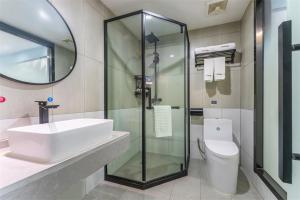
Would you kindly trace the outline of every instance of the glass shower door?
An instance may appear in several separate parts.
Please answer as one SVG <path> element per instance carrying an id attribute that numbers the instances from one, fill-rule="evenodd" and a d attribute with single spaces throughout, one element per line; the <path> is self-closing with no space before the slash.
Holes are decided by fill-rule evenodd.
<path id="1" fill-rule="evenodd" d="M 130 134 L 130 142 L 128 150 L 117 159 L 110 163 L 107 167 L 107 174 L 112 175 L 126 179 L 137 181 L 142 181 L 142 156 L 141 152 L 142 131 L 142 108 L 139 96 L 135 95 L 136 83 L 135 77 L 142 74 L 142 70 L 141 65 L 142 61 L 141 54 L 141 24 L 142 14 L 137 14 L 128 17 L 112 21 L 106 25 L 107 35 L 106 41 L 107 43 L 107 75 L 106 79 L 107 89 L 106 97 L 107 107 L 106 118 L 113 119 L 114 121 L 114 130 L 119 131 L 128 131 Z"/>
<path id="2" fill-rule="evenodd" d="M 185 89 L 185 46 L 184 27 L 180 25 L 145 14 L 145 70 L 147 95 L 146 100 L 145 118 L 146 124 L 146 151 L 145 155 L 146 159 L 146 180 L 149 181 L 165 176 L 175 174 L 184 170 L 185 166 Z M 171 108 L 171 122 L 168 117 L 158 120 L 160 118 L 158 113 L 164 112 L 160 106 L 162 105 Z M 164 133 L 157 131 L 161 126 L 167 126 L 169 128 L 169 133 Z M 159 106 L 154 109 L 158 112 L 153 111 L 155 106 Z M 168 116 L 169 113 L 163 113 Z"/>
<path id="3" fill-rule="evenodd" d="M 300 122 L 300 50 L 300 16 L 299 11 L 300 5 L 300 1 L 296 0 L 280 0 L 276 1 L 268 0 L 265 3 L 265 17 L 264 42 L 264 150 L 264 170 L 286 191 L 288 200 L 296 200 L 300 199 L 300 194 L 299 190 L 300 186 Z"/>
<path id="4" fill-rule="evenodd" d="M 286 188 L 288 195 L 288 200 L 300 199 L 300 190 L 299 192 L 300 184 L 300 122 L 300 104 L 299 106 L 300 100 L 300 15 L 299 11 L 300 5 L 300 0 L 287 0 L 287 17 L 291 22 L 291 32 L 292 38 L 291 42 L 294 47 L 292 54 L 292 104 L 292 153 L 294 156 L 292 163 L 292 184 L 287 185 Z"/>

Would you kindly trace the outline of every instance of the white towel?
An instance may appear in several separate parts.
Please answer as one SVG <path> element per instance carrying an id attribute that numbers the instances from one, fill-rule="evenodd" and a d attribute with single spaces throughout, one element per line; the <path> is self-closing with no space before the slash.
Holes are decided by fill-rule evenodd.
<path id="1" fill-rule="evenodd" d="M 172 115 L 171 106 L 167 105 L 160 105 L 158 106 L 154 106 L 154 115 L 155 129 L 155 133 L 156 137 L 167 137 L 172 136 Z"/>
<path id="2" fill-rule="evenodd" d="M 225 78 L 225 57 L 216 57 L 218 58 L 214 58 L 214 80 L 216 81 L 220 80 L 224 80 Z"/>
<path id="3" fill-rule="evenodd" d="M 212 82 L 213 81 L 214 67 L 214 58 L 210 58 L 208 59 L 204 59 L 204 80 L 208 82 Z"/>

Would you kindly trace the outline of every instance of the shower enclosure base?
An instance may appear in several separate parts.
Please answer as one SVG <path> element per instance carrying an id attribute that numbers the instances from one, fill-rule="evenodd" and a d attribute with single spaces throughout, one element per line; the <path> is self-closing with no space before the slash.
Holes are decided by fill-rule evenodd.
<path id="1" fill-rule="evenodd" d="M 146 171 L 148 181 L 146 182 L 138 181 L 142 179 L 142 164 L 141 159 L 142 153 L 140 152 L 136 154 L 115 172 L 114 175 L 109 175 L 105 176 L 105 180 L 141 189 L 146 189 L 169 181 L 175 179 L 188 175 L 186 170 L 182 170 L 183 168 L 182 158 L 174 156 L 160 154 L 154 153 L 146 153 L 146 162 L 148 163 Z M 168 174 L 168 176 L 162 176 L 162 174 Z M 160 162 L 160 165 L 155 164 Z M 177 173 L 171 173 L 175 171 Z M 125 177 L 127 178 L 120 178 Z M 180 172 L 177 171 L 180 170 Z"/>

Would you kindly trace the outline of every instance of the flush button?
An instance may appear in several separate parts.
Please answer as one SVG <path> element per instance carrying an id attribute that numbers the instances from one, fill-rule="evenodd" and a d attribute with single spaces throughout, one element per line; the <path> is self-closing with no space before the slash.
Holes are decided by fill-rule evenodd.
<path id="1" fill-rule="evenodd" d="M 7 99 L 3 96 L 0 96 L 0 103 L 4 103 L 6 100 Z"/>

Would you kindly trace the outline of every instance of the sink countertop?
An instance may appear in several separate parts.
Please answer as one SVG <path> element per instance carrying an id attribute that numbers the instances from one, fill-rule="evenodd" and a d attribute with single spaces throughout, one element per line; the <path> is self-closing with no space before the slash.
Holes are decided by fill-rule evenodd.
<path id="1" fill-rule="evenodd" d="M 5 194 L 14 190 L 22 187 L 47 175 L 57 171 L 91 154 L 100 150 L 106 146 L 116 141 L 121 140 L 129 136 L 129 132 L 120 132 L 114 131 L 111 138 L 104 140 L 102 143 L 95 147 L 90 148 L 90 149 L 80 153 L 79 155 L 75 155 L 63 161 L 56 163 L 45 164 L 43 163 L 38 163 L 22 160 L 15 158 L 9 156 L 9 148 L 4 148 L 0 149 L 0 197 Z"/>

